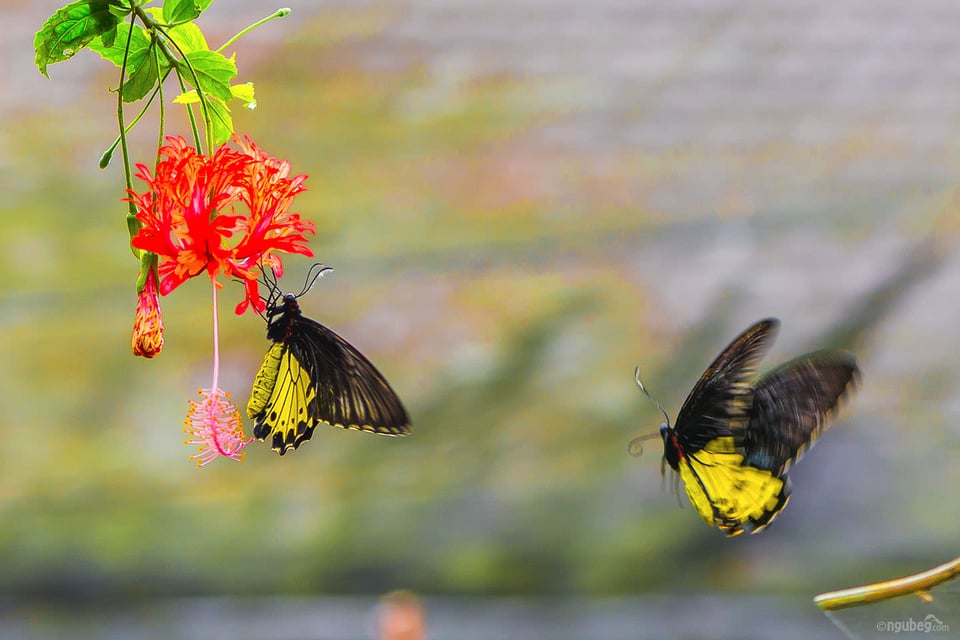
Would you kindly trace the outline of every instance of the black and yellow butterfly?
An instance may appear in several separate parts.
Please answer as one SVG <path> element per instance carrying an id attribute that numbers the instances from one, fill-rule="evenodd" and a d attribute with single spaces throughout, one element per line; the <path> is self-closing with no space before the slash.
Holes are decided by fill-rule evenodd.
<path id="1" fill-rule="evenodd" d="M 275 280 L 265 275 L 264 283 L 270 291 L 264 316 L 268 323 L 267 336 L 273 343 L 256 375 L 247 408 L 247 416 L 254 420 L 254 436 L 260 440 L 270 439 L 272 448 L 282 455 L 310 439 L 317 424 L 321 422 L 338 427 L 394 436 L 406 435 L 411 429 L 409 417 L 399 398 L 379 371 L 352 345 L 328 328 L 302 315 L 298 300 L 329 267 L 314 266 L 320 269 L 308 279 L 308 284 L 301 293 L 283 295 Z"/>
<path id="2" fill-rule="evenodd" d="M 855 357 L 842 351 L 823 351 L 804 355 L 777 368 L 750 384 L 757 365 L 774 340 L 780 321 L 768 318 L 753 325 L 734 340 L 705 371 L 683 404 L 673 428 L 664 409 L 657 403 L 666 420 L 659 429 L 664 446 L 663 462 L 679 473 L 690 501 L 707 525 L 716 526 L 730 536 L 762 530 L 778 515 L 788 501 L 791 489 L 787 471 L 829 426 L 829 419 L 843 397 L 858 384 L 860 373 Z M 635 450 L 643 437 L 631 441 L 631 450 Z M 649 396 L 641 381 L 637 370 L 637 385 Z"/>

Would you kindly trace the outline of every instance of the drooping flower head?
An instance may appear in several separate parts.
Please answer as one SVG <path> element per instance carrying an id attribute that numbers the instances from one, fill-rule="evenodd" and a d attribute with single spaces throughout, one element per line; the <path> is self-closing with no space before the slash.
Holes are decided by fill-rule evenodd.
<path id="1" fill-rule="evenodd" d="M 163 345 L 163 324 L 159 301 L 156 274 L 154 269 L 148 267 L 143 286 L 138 295 L 132 339 L 132 348 L 134 355 L 148 358 L 152 358 L 160 353 Z"/>
<path id="2" fill-rule="evenodd" d="M 130 192 L 130 199 L 137 208 L 136 218 L 142 226 L 132 241 L 133 247 L 159 255 L 160 294 L 167 295 L 189 278 L 205 273 L 219 286 L 218 276 L 240 279 L 245 285 L 245 296 L 235 309 L 238 315 L 251 306 L 259 313 L 266 307 L 259 295 L 257 279 L 261 268 L 270 268 L 278 278 L 282 275 L 281 252 L 313 256 L 304 234 L 315 233 L 314 225 L 289 210 L 296 195 L 304 191 L 305 174 L 289 177 L 289 163 L 269 156 L 247 138 L 233 138 L 239 150 L 223 145 L 211 156 L 200 154 L 181 137 L 170 137 L 159 151 L 159 160 L 153 173 L 144 165 L 138 164 L 137 177 L 147 183 L 149 189 L 142 193 Z"/>
<path id="3" fill-rule="evenodd" d="M 303 174 L 289 178 L 289 164 L 267 155 L 247 138 L 233 138 L 238 150 L 223 145 L 210 156 L 201 154 L 180 137 L 170 137 L 158 153 L 159 159 L 153 172 L 139 163 L 137 177 L 149 185 L 145 193 L 129 192 L 140 226 L 131 243 L 143 252 L 142 263 L 151 266 L 142 290 L 134 336 L 134 353 L 149 356 L 158 354 L 162 339 L 158 294 L 167 295 L 188 279 L 205 273 L 210 278 L 212 291 L 214 364 L 211 387 L 201 390 L 201 401 L 191 401 L 186 421 L 187 444 L 199 446 L 199 452 L 192 456 L 201 466 L 221 456 L 240 461 L 247 443 L 237 407 L 218 385 L 219 351 L 217 296 L 221 276 L 242 281 L 246 293 L 234 311 L 239 315 L 251 307 L 260 314 L 266 306 L 259 294 L 257 277 L 268 268 L 276 278 L 282 276 L 281 252 L 312 256 L 305 235 L 315 233 L 314 225 L 290 210 L 295 196 L 305 190 Z"/>

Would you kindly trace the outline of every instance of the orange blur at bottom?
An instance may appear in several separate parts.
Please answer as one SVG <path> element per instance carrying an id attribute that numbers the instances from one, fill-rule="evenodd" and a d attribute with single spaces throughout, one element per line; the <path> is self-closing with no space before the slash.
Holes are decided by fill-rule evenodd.
<path id="1" fill-rule="evenodd" d="M 379 605 L 375 621 L 375 639 L 380 640 L 426 640 L 426 624 L 424 607 L 416 595 L 408 591 L 394 591 L 383 597 Z"/>

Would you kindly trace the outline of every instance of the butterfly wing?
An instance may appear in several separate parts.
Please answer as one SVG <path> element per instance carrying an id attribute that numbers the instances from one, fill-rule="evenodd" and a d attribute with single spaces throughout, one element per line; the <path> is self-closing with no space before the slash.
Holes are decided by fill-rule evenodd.
<path id="1" fill-rule="evenodd" d="M 784 508 L 789 497 L 789 487 L 786 482 L 769 471 L 745 465 L 741 454 L 736 451 L 734 439 L 731 435 L 713 439 L 697 452 L 682 459 L 678 466 L 689 499 L 703 520 L 709 525 L 718 527 L 729 536 L 735 536 L 747 531 L 752 533 L 763 529 Z"/>
<path id="2" fill-rule="evenodd" d="M 682 450 L 687 454 L 700 450 L 709 442 L 720 436 L 728 436 L 734 428 L 745 423 L 750 407 L 751 388 L 750 381 L 760 360 L 773 342 L 779 325 L 779 320 L 771 318 L 756 323 L 731 342 L 707 369 L 689 394 L 677 416 L 675 431 Z"/>
<path id="3" fill-rule="evenodd" d="M 254 436 L 261 440 L 270 438 L 274 449 L 282 455 L 310 438 L 317 423 L 322 422 L 335 426 L 387 435 L 404 435 L 410 432 L 410 419 L 400 400 L 376 367 L 354 347 L 330 329 L 311 319 L 296 315 L 282 320 L 290 325 L 283 339 L 271 347 L 257 376 L 247 412 L 254 421 Z M 269 383 L 272 376 L 274 381 L 271 389 Z"/>
<path id="4" fill-rule="evenodd" d="M 328 328 L 308 318 L 300 317 L 295 324 L 303 331 L 296 330 L 289 341 L 292 354 L 307 368 L 317 393 L 315 414 L 322 421 L 335 426 L 387 435 L 404 435 L 410 432 L 410 419 L 398 396 L 375 366 L 352 345 Z"/>
<path id="5" fill-rule="evenodd" d="M 859 381 L 860 371 L 855 358 L 851 354 L 837 351 L 824 351 L 803 356 L 781 366 L 764 376 L 755 386 L 749 421 L 745 430 L 737 434 L 737 446 L 744 454 L 744 464 L 771 471 L 778 476 L 784 474 L 792 463 L 799 459 L 829 425 L 833 413 L 843 398 L 854 390 Z"/>
<path id="6" fill-rule="evenodd" d="M 311 437 L 317 421 L 312 415 L 316 392 L 309 374 L 287 344 L 275 343 L 268 352 L 258 373 L 247 409 L 248 416 L 254 419 L 254 436 L 261 440 L 271 437 L 272 447 L 283 455 L 287 450 L 297 448 L 299 444 Z"/>

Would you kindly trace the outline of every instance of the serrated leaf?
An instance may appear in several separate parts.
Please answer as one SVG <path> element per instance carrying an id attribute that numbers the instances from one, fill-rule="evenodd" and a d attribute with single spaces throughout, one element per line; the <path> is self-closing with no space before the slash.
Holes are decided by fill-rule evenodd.
<path id="1" fill-rule="evenodd" d="M 180 51 L 186 54 L 197 51 L 205 51 L 210 49 L 201 30 L 193 23 L 186 23 L 169 29 L 167 33 L 176 44 Z"/>
<path id="2" fill-rule="evenodd" d="M 199 16 L 202 11 L 200 4 L 197 0 L 165 0 L 163 4 L 163 19 L 166 24 L 175 24 L 188 22 L 193 20 Z"/>
<path id="3" fill-rule="evenodd" d="M 181 70 L 182 77 L 190 84 L 202 92 L 209 94 L 225 102 L 231 99 L 230 82 L 237 74 L 237 69 L 235 64 L 220 53 L 212 51 L 197 51 L 187 54 L 186 58 L 193 69 L 192 73 L 184 63 Z M 196 81 L 193 72 L 197 73 Z M 196 84 L 198 79 L 200 86 Z"/>
<path id="4" fill-rule="evenodd" d="M 156 59 L 153 55 L 149 55 L 144 59 L 142 64 L 131 72 L 123 86 L 122 95 L 122 100 L 127 103 L 134 102 L 141 99 L 147 95 L 159 81 L 159 77 Z"/>
<path id="5" fill-rule="evenodd" d="M 124 51 L 129 35 L 130 43 L 130 50 L 127 59 L 127 69 L 134 70 L 141 66 L 150 49 L 151 41 L 149 34 L 140 25 L 134 25 L 132 36 L 130 33 L 130 24 L 121 22 L 115 29 L 116 36 L 111 46 L 103 42 L 103 38 L 92 41 L 89 45 L 90 49 L 96 52 L 103 58 L 119 67 L 123 65 Z"/>
<path id="6" fill-rule="evenodd" d="M 47 66 L 68 59 L 94 39 L 114 29 L 128 10 L 124 10 L 117 0 L 77 0 L 56 11 L 44 24 L 34 38 L 35 62 L 40 72 L 47 77 Z"/>

